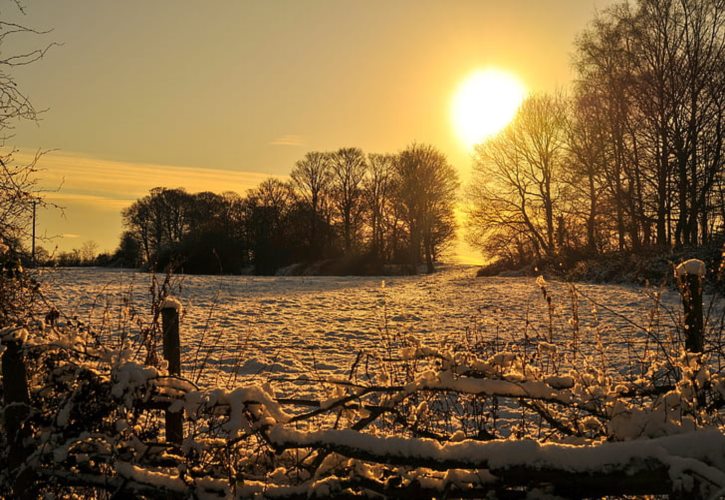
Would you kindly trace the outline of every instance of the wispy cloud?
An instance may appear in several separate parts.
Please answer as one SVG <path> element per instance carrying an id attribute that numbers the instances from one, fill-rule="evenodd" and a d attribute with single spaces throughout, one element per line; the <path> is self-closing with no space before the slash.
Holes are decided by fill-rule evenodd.
<path id="1" fill-rule="evenodd" d="M 132 204 L 136 198 L 121 199 L 98 195 L 94 195 L 68 192 L 62 191 L 52 191 L 43 193 L 43 198 L 48 201 L 60 206 L 64 206 L 69 203 L 75 203 L 85 205 L 90 205 L 94 208 L 102 208 L 116 210 L 120 210 Z"/>
<path id="2" fill-rule="evenodd" d="M 281 146 L 292 146 L 296 147 L 303 146 L 307 143 L 302 136 L 293 134 L 287 134 L 276 138 L 269 143 L 270 145 Z"/>
<path id="3" fill-rule="evenodd" d="M 268 177 L 283 177 L 257 172 L 248 172 L 232 170 L 128 162 L 100 159 L 77 153 L 63 152 L 51 152 L 42 158 L 38 165 L 41 170 L 38 175 L 41 187 L 46 193 L 47 199 L 81 201 L 111 204 L 124 204 L 146 194 L 154 187 L 182 187 L 190 192 L 209 191 L 217 192 L 234 191 L 242 194 Z M 23 161 L 25 156 L 30 157 L 32 152 L 21 152 L 17 155 L 19 161 Z"/>
<path id="4" fill-rule="evenodd" d="M 181 187 L 192 193 L 203 191 L 221 192 L 234 191 L 243 194 L 268 177 L 286 178 L 265 173 L 128 162 L 101 159 L 78 153 L 53 151 L 43 156 L 38 164 L 38 185 L 48 203 L 64 208 L 60 211 L 52 208 L 39 214 L 39 231 L 52 235 L 60 236 L 56 243 L 60 249 L 71 249 L 79 240 L 93 240 L 99 243 L 103 249 L 112 250 L 118 243 L 118 238 L 122 230 L 121 211 L 155 187 Z M 15 155 L 18 162 L 27 162 L 35 156 L 35 151 L 20 151 Z"/>

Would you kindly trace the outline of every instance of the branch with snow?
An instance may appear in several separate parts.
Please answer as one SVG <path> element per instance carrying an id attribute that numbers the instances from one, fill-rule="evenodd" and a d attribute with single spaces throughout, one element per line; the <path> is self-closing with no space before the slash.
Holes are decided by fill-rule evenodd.
<path id="1" fill-rule="evenodd" d="M 590 446 L 575 446 L 563 444 L 544 444 L 531 440 L 468 441 L 442 444 L 432 440 L 370 435 L 350 430 L 333 430 L 306 432 L 275 426 L 268 434 L 271 442 L 279 450 L 294 448 L 323 448 L 347 457 L 372 462 L 403 466 L 424 467 L 440 470 L 457 469 L 485 469 L 498 479 L 508 485 L 554 484 L 562 493 L 585 492 L 598 495 L 672 491 L 692 483 L 692 474 L 703 480 L 711 487 L 719 489 L 725 486 L 725 436 L 717 430 L 703 431 L 647 440 L 607 443 Z M 611 482 L 627 477 L 626 485 Z"/>

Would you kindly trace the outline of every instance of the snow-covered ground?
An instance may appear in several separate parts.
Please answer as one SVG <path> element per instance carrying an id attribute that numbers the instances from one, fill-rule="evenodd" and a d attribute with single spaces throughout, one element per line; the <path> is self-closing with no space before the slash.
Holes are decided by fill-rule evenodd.
<path id="1" fill-rule="evenodd" d="M 545 340 L 571 347 L 575 335 L 574 302 L 579 320 L 575 341 L 580 348 L 594 349 L 601 338 L 606 357 L 626 356 L 626 343 L 646 347 L 650 342 L 644 328 L 665 338 L 673 329 L 681 308 L 677 292 L 662 290 L 662 309 L 653 317 L 655 290 L 632 286 L 576 284 L 580 293 L 573 302 L 568 283 L 543 282 L 552 300 L 554 337 L 550 339 L 549 310 L 538 281 L 532 278 L 475 277 L 474 267 L 451 267 L 430 276 L 400 277 L 299 277 L 191 276 L 175 277 L 176 293 L 185 307 L 182 323 L 182 364 L 186 375 L 196 378 L 193 367 L 204 365 L 201 383 L 235 383 L 271 375 L 290 377 L 346 374 L 359 351 L 379 352 L 392 339 L 412 335 L 424 343 L 440 347 L 468 345 L 476 341 L 517 344 Z M 149 274 L 89 268 L 47 270 L 42 273 L 47 295 L 65 314 L 89 321 L 98 329 L 111 333 L 134 322 L 129 310 L 140 316 L 149 316 Z"/>

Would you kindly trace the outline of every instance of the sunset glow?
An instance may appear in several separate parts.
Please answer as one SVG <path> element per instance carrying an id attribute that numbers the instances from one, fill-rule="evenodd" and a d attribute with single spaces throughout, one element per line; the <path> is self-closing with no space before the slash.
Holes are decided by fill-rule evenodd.
<path id="1" fill-rule="evenodd" d="M 526 93 L 524 85 L 512 74 L 496 69 L 479 70 L 471 75 L 457 88 L 452 105 L 452 120 L 457 135 L 466 146 L 470 148 L 502 130 L 513 118 Z"/>
<path id="2" fill-rule="evenodd" d="M 5 0 L 0 15 L 0 500 L 4 498 L 369 498 L 565 498 L 725 498 L 725 356 L 721 335 L 725 328 L 725 106 L 725 0 L 519 0 L 344 2 L 332 0 L 112 1 Z"/>

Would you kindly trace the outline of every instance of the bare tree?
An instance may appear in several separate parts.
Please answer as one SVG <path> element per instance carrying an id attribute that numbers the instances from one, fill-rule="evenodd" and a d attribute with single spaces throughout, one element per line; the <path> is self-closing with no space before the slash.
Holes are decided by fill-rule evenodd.
<path id="1" fill-rule="evenodd" d="M 144 253 L 145 263 L 154 265 L 160 251 L 164 248 L 180 242 L 188 232 L 190 222 L 189 218 L 193 203 L 193 197 L 182 188 L 171 189 L 158 187 L 151 190 L 150 194 L 138 200 L 121 212 L 125 226 L 130 230 L 141 244 Z"/>
<path id="2" fill-rule="evenodd" d="M 430 145 L 413 144 L 397 155 L 395 162 L 395 170 L 397 191 L 396 198 L 408 229 L 409 239 L 409 262 L 412 272 L 416 271 L 421 254 L 425 257 L 427 272 L 434 272 L 434 259 L 440 246 L 451 239 L 455 225 L 453 210 L 459 185 L 457 173 L 442 153 Z"/>
<path id="3" fill-rule="evenodd" d="M 611 202 L 615 209 L 619 248 L 623 249 L 628 244 L 635 250 L 654 241 L 659 245 L 694 245 L 708 242 L 713 230 L 723 225 L 718 219 L 722 160 L 723 64 L 725 60 L 725 2 L 721 0 L 642 0 L 635 4 L 617 3 L 597 18 L 577 42 L 577 65 L 580 87 L 598 99 L 604 113 L 611 158 L 605 170 Z M 651 225 L 655 228 L 656 238 L 651 237 Z"/>
<path id="4" fill-rule="evenodd" d="M 94 240 L 90 240 L 83 243 L 80 249 L 80 259 L 84 264 L 88 264 L 92 263 L 95 259 L 98 252 L 98 245 Z"/>
<path id="5" fill-rule="evenodd" d="M 368 154 L 369 174 L 364 182 L 364 195 L 367 206 L 370 228 L 371 251 L 374 258 L 379 259 L 385 252 L 386 219 L 389 215 L 391 199 L 393 195 L 394 155 L 384 154 Z"/>
<path id="6" fill-rule="evenodd" d="M 627 21 L 632 15 L 629 4 L 616 4 L 606 14 L 595 19 L 591 27 L 577 40 L 576 66 L 579 73 L 579 86 L 585 88 L 601 107 L 603 120 L 607 127 L 607 140 L 610 149 L 608 167 L 604 172 L 613 207 L 617 245 L 620 250 L 625 250 L 628 231 L 632 239 L 632 246 L 637 247 L 636 236 L 633 232 L 633 225 L 627 216 L 635 216 L 627 211 L 633 204 L 629 202 L 634 182 L 627 169 L 628 149 L 627 134 L 632 107 L 631 96 L 629 92 L 631 88 L 633 63 L 627 48 L 632 45 L 633 32 Z"/>
<path id="7" fill-rule="evenodd" d="M 535 95 L 525 100 L 511 125 L 498 136 L 477 148 L 474 167 L 476 174 L 468 193 L 469 201 L 469 225 L 473 225 L 473 243 L 485 244 L 485 240 L 497 234 L 496 241 L 508 241 L 522 234 L 526 234 L 536 255 L 554 256 L 557 250 L 556 221 L 561 219 L 560 197 L 563 186 L 561 182 L 566 154 L 566 140 L 567 126 L 566 103 L 562 95 Z M 502 240 L 502 233 L 508 234 Z"/>
<path id="8" fill-rule="evenodd" d="M 360 214 L 362 207 L 362 185 L 367 169 L 367 164 L 363 151 L 358 148 L 342 148 L 331 155 L 333 205 L 334 205 L 341 223 L 344 248 L 346 254 L 350 252 L 357 237 L 357 233 L 361 223 Z"/>
<path id="9" fill-rule="evenodd" d="M 600 246 L 600 220 L 604 212 L 604 198 L 605 183 L 604 172 L 609 158 L 605 132 L 603 128 L 604 118 L 595 97 L 581 90 L 572 103 L 571 116 L 568 129 L 568 157 L 569 165 L 564 175 L 571 198 L 566 208 L 576 219 L 584 221 L 586 247 L 589 254 L 595 254 Z"/>
<path id="10" fill-rule="evenodd" d="M 17 162 L 14 157 L 15 149 L 7 147 L 7 143 L 12 139 L 14 126 L 20 121 L 36 121 L 38 113 L 28 97 L 17 83 L 13 73 L 17 67 L 28 65 L 42 58 L 54 44 L 50 43 L 41 48 L 7 55 L 6 47 L 12 38 L 23 34 L 46 35 L 48 31 L 39 31 L 20 24 L 0 20 L 0 45 L 3 54 L 0 58 L 0 239 L 9 242 L 14 246 L 19 246 L 21 239 L 28 236 L 28 229 L 33 208 L 44 203 L 38 192 L 36 183 L 37 163 L 41 154 L 36 154 L 35 158 L 27 163 Z M 24 13 L 22 6 L 16 2 L 13 7 Z"/>
<path id="11" fill-rule="evenodd" d="M 38 152 L 29 163 L 18 162 L 14 156 L 13 150 L 0 154 L 0 240 L 8 243 L 17 248 L 22 240 L 30 235 L 29 229 L 33 212 L 33 205 L 46 205 L 37 190 L 37 164 L 43 153 Z"/>
<path id="12" fill-rule="evenodd" d="M 295 245 L 288 236 L 293 228 L 289 221 L 295 201 L 295 194 L 291 184 L 283 182 L 277 179 L 269 179 L 264 181 L 256 188 L 249 191 L 247 197 L 249 208 L 249 213 L 247 217 L 248 231 L 251 242 L 252 261 L 255 267 L 256 272 L 262 274 L 270 274 L 276 271 L 279 267 L 288 263 L 290 245 Z"/>
<path id="13" fill-rule="evenodd" d="M 321 220 L 327 220 L 327 206 L 329 202 L 332 177 L 330 162 L 330 155 L 319 152 L 308 152 L 302 160 L 297 161 L 290 175 L 296 191 L 309 207 L 310 211 L 309 244 L 312 254 L 316 256 L 323 245 L 320 240 L 321 236 L 318 225 Z"/>

